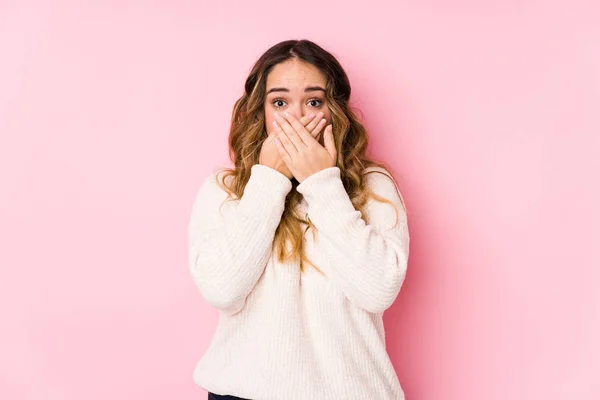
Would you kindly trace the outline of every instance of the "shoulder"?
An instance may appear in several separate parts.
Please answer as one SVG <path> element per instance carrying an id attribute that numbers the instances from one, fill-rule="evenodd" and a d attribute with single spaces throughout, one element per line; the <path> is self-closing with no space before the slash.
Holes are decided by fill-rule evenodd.
<path id="1" fill-rule="evenodd" d="M 225 174 L 226 169 L 220 168 L 222 169 L 214 169 L 205 176 L 205 178 L 201 179 L 197 189 L 194 202 L 194 207 L 206 205 L 210 205 L 217 202 L 221 202 L 226 199 L 228 195 L 227 191 L 222 187 L 230 182 L 232 177 Z"/>
<path id="2" fill-rule="evenodd" d="M 406 221 L 407 217 L 407 209 L 402 194 L 398 185 L 392 174 L 387 170 L 378 166 L 370 166 L 363 170 L 366 186 L 375 197 L 370 196 L 366 204 L 366 210 L 371 218 L 381 221 L 395 221 L 397 217 L 399 221 Z"/>
<path id="3" fill-rule="evenodd" d="M 363 169 L 363 174 L 368 182 L 370 184 L 375 185 L 387 182 L 393 184 L 396 186 L 395 180 L 389 171 L 381 167 L 377 166 L 371 166 Z"/>
<path id="4" fill-rule="evenodd" d="M 404 203 L 400 189 L 396 181 L 390 171 L 378 166 L 371 166 L 364 169 L 363 173 L 365 177 L 365 181 L 368 188 L 372 190 L 375 194 L 383 196 L 390 195 L 388 196 L 397 197 L 403 203 Z"/>

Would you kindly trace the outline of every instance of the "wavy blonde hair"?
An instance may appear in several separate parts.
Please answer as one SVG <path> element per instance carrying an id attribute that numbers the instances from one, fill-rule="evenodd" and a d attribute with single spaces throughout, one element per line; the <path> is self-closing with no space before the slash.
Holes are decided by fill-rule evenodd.
<path id="1" fill-rule="evenodd" d="M 367 157 L 366 152 L 369 142 L 366 130 L 353 111 L 349 103 L 351 89 L 348 77 L 340 64 L 333 55 L 309 40 L 289 40 L 278 43 L 266 51 L 256 62 L 246 80 L 244 93 L 236 102 L 233 109 L 229 137 L 229 154 L 234 167 L 219 170 L 221 178 L 216 180 L 228 194 L 227 201 L 240 199 L 250 177 L 251 167 L 258 163 L 262 144 L 267 137 L 264 110 L 267 76 L 274 66 L 289 59 L 294 58 L 310 63 L 319 69 L 327 77 L 326 94 L 326 103 L 330 110 L 332 118 L 333 136 L 337 151 L 337 165 L 341 172 L 341 180 L 355 208 L 361 212 L 364 220 L 368 223 L 364 207 L 370 197 L 378 201 L 393 204 L 388 200 L 376 195 L 366 186 L 364 177 L 369 173 L 384 173 L 376 170 L 365 172 L 367 167 L 378 167 L 383 169 L 392 177 L 392 172 L 384 163 L 376 162 Z M 307 216 L 297 215 L 295 206 L 302 201 L 302 196 L 296 189 L 298 182 L 292 178 L 292 189 L 285 199 L 285 208 L 275 235 L 273 244 L 280 262 L 300 257 L 300 268 L 303 273 L 307 263 L 322 273 L 320 269 L 309 260 L 304 253 L 303 242 L 304 235 L 308 229 L 313 229 L 313 238 L 317 230 Z M 289 250 L 285 247 L 288 241 L 291 245 Z M 394 208 L 396 212 L 396 224 L 398 220 L 398 211 Z M 306 224 L 306 229 L 302 229 L 302 224 Z"/>

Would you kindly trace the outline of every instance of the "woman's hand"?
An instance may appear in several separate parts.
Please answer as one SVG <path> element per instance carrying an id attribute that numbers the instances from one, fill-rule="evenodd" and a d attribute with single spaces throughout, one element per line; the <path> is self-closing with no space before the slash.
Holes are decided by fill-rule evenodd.
<path id="1" fill-rule="evenodd" d="M 267 166 L 278 171 L 290 179 L 294 176 L 281 158 L 275 139 L 277 135 L 274 132 L 268 135 L 267 139 L 263 142 L 259 160 L 259 164 Z M 325 124 L 322 118 L 324 113 L 320 112 L 316 116 L 312 114 L 302 117 L 299 122 L 316 140 L 319 136 Z"/>
<path id="2" fill-rule="evenodd" d="M 283 114 L 283 117 L 276 112 L 274 115 L 276 120 L 273 123 L 275 127 L 277 148 L 281 158 L 289 170 L 298 181 L 301 182 L 311 175 L 322 170 L 336 165 L 337 153 L 333 137 L 331 124 L 326 127 L 324 134 L 324 147 L 317 141 L 305 127 L 303 123 L 287 112 Z M 324 125 L 325 121 L 323 118 L 318 124 Z"/>

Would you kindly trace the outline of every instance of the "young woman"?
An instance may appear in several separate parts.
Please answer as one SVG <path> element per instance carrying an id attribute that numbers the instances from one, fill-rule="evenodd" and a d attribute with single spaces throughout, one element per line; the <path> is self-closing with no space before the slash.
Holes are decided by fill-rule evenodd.
<path id="1" fill-rule="evenodd" d="M 375 163 L 366 156 L 367 133 L 351 109 L 349 102 L 351 90 L 347 75 L 334 57 L 314 42 L 291 40 L 277 44 L 264 53 L 256 63 L 245 83 L 245 92 L 234 106 L 229 137 L 230 154 L 235 167 L 212 173 L 202 184 L 193 204 L 189 226 L 189 267 L 196 285 L 207 302 L 220 310 L 218 327 L 208 349 L 194 370 L 194 381 L 209 392 L 209 399 L 295 400 L 399 400 L 405 397 L 386 351 L 382 314 L 395 300 L 405 277 L 409 251 L 409 238 L 406 209 L 394 180 L 383 164 Z"/>

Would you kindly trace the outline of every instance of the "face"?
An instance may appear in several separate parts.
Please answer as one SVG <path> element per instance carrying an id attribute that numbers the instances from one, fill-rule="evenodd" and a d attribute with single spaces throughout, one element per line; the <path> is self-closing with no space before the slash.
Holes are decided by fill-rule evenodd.
<path id="1" fill-rule="evenodd" d="M 282 113 L 286 111 L 299 119 L 311 113 L 317 115 L 318 111 L 324 113 L 323 118 L 327 119 L 327 124 L 331 123 L 331 114 L 326 102 L 325 93 L 326 77 L 320 70 L 311 64 L 297 59 L 293 58 L 274 66 L 267 77 L 266 88 L 266 96 L 264 106 L 266 129 L 269 135 L 275 132 L 273 111 Z M 321 132 L 321 137 L 324 130 L 324 128 Z"/>

